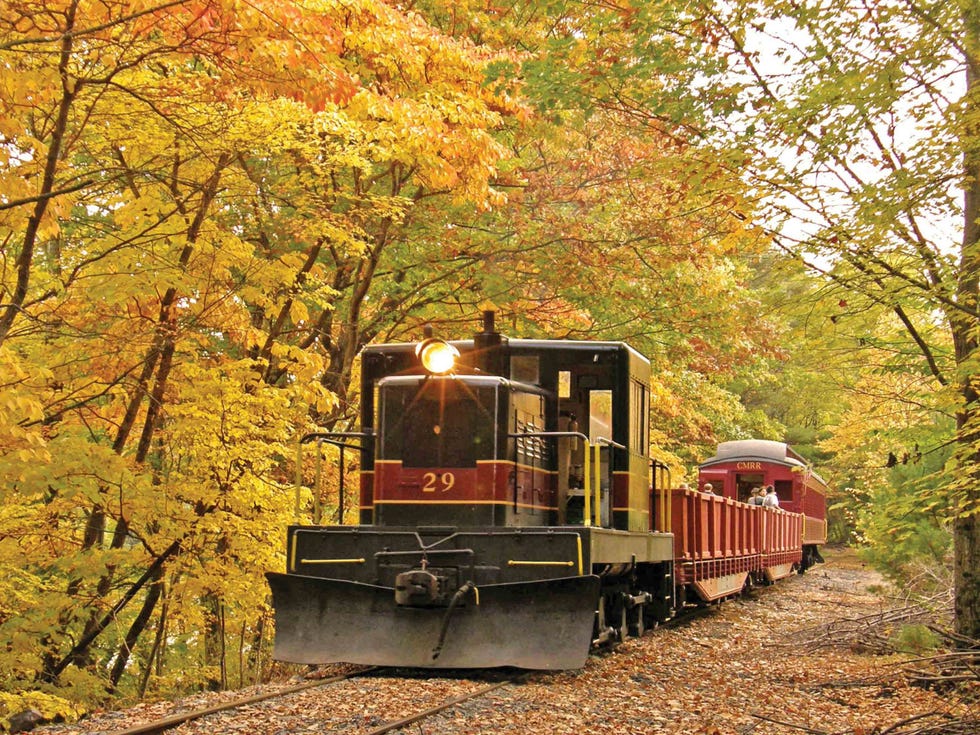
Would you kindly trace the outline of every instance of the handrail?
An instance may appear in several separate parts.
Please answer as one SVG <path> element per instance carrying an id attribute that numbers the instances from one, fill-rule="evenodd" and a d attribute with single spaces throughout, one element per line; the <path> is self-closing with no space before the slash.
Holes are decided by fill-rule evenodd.
<path id="1" fill-rule="evenodd" d="M 300 438 L 299 443 L 303 444 L 316 439 L 320 439 L 329 443 L 341 446 L 341 445 L 364 450 L 368 447 L 349 444 L 345 444 L 332 440 L 346 438 L 362 438 L 373 439 L 376 435 L 372 432 L 358 432 L 350 431 L 348 432 L 311 432 L 304 435 Z"/>
<path id="2" fill-rule="evenodd" d="M 595 444 L 601 444 L 613 447 L 624 450 L 628 448 L 627 447 L 610 439 L 603 437 L 597 437 Z"/>
<path id="3" fill-rule="evenodd" d="M 655 492 L 659 512 L 655 515 L 658 521 L 656 529 L 661 532 L 668 533 L 672 531 L 672 502 L 671 498 L 672 488 L 672 482 L 670 470 L 668 466 L 657 459 L 650 457 L 652 488 Z M 662 471 L 666 476 L 666 483 L 658 485 L 658 480 Z M 651 512 L 655 509 L 651 506 Z"/>
<path id="4" fill-rule="evenodd" d="M 561 438 L 566 437 L 582 439 L 584 444 L 583 485 L 583 526 L 588 527 L 593 526 L 593 519 L 596 526 L 601 526 L 601 451 L 603 446 L 625 450 L 627 447 L 606 437 L 597 437 L 594 443 L 584 433 L 576 431 L 536 431 L 532 432 L 513 432 L 507 434 L 508 438 Z M 594 460 L 591 453 L 594 448 L 595 454 Z M 610 494 L 612 489 L 610 484 Z"/>
<path id="5" fill-rule="evenodd" d="M 595 517 L 597 526 L 602 526 L 601 509 L 601 452 L 603 444 L 609 447 L 625 450 L 625 446 L 605 437 L 597 437 L 595 442 L 590 445 L 595 451 L 595 458 L 593 466 L 594 473 L 595 491 L 594 499 L 595 507 Z M 611 498 L 613 489 L 611 472 L 612 464 L 612 456 L 610 451 L 609 465 L 610 469 L 609 488 L 610 506 L 612 506 Z M 586 446 L 586 453 L 590 447 L 587 441 Z M 589 474 L 586 468 L 586 474 Z"/>
<path id="6" fill-rule="evenodd" d="M 567 437 L 580 438 L 587 442 L 589 441 L 587 436 L 581 432 L 571 431 L 541 431 L 539 432 L 518 432 L 508 433 L 508 438 L 520 438 L 527 437 L 531 438 L 548 437 Z"/>
<path id="7" fill-rule="evenodd" d="M 588 527 L 592 526 L 591 461 L 591 454 L 590 450 L 592 446 L 588 437 L 583 433 L 575 431 L 544 431 L 540 432 L 526 432 L 508 433 L 509 438 L 539 437 L 560 438 L 566 437 L 582 439 L 584 443 L 583 490 L 584 494 L 583 503 L 583 526 Z M 600 482 L 599 471 L 600 463 L 597 456 L 595 473 L 596 489 L 596 516 L 601 525 L 601 516 L 598 511 L 600 490 Z M 610 440 L 599 439 L 595 445 L 598 450 L 598 441 L 603 441 L 613 444 Z"/>
<path id="8" fill-rule="evenodd" d="M 592 527 L 592 511 L 591 488 L 592 477 L 591 468 L 591 447 L 587 436 L 584 441 L 583 483 L 583 526 L 588 527 Z"/>
<path id="9" fill-rule="evenodd" d="M 300 511 L 302 480 L 302 462 L 303 444 L 316 440 L 318 446 L 315 483 L 318 488 L 320 482 L 321 460 L 319 454 L 319 446 L 324 442 L 340 448 L 340 464 L 338 498 L 338 521 L 342 526 L 344 513 L 344 465 L 344 448 L 352 448 L 364 452 L 370 449 L 367 442 L 360 444 L 354 444 L 338 440 L 347 439 L 373 439 L 376 435 L 372 432 L 350 432 L 311 432 L 301 436 L 297 443 L 296 466 L 294 484 L 295 497 L 294 504 L 294 514 L 297 525 L 300 521 Z M 318 498 L 314 494 L 314 523 L 319 523 L 319 515 L 320 511 Z"/>

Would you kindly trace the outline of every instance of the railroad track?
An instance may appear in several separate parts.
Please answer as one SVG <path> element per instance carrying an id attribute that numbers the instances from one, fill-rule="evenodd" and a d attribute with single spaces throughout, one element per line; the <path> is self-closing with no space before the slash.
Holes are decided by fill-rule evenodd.
<path id="1" fill-rule="evenodd" d="M 206 717 L 210 715 L 251 705 L 312 689 L 371 674 L 376 675 L 386 670 L 379 667 L 371 667 L 365 669 L 307 682 L 275 691 L 231 701 L 190 711 L 112 732 L 108 735 L 148 735 L 152 733 L 162 733 L 186 723 Z M 472 691 L 453 697 L 433 706 L 391 721 L 364 732 L 362 735 L 381 735 L 392 732 L 467 701 L 483 696 L 503 687 L 517 682 L 522 676 L 517 676 L 482 686 Z"/>
<path id="2" fill-rule="evenodd" d="M 509 679 L 484 686 L 476 690 L 447 700 L 440 704 L 420 712 L 383 725 L 369 731 L 364 735 L 383 735 L 414 723 L 469 700 L 474 699 L 516 682 L 516 679 Z"/>
<path id="3" fill-rule="evenodd" d="M 390 670 L 382 667 L 369 667 L 359 670 L 306 682 L 274 691 L 230 701 L 225 703 L 204 707 L 109 733 L 109 735 L 148 735 L 152 733 L 162 733 L 186 723 L 214 714 L 239 708 L 368 675 L 376 676 Z M 503 687 L 523 681 L 528 676 L 525 672 L 508 678 L 481 686 L 469 692 L 448 699 L 436 705 L 388 722 L 365 731 L 360 735 L 382 735 L 395 731 L 467 701 L 483 696 Z M 689 608 L 657 627 L 665 629 L 685 626 L 700 618 L 711 614 L 717 609 L 716 605 Z M 602 648 L 608 652 L 617 648 L 614 644 Z"/>

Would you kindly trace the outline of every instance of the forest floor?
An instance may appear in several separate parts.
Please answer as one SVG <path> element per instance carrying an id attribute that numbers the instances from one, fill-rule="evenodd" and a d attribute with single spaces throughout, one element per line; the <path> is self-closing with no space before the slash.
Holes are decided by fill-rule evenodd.
<path id="1" fill-rule="evenodd" d="M 893 640 L 906 623 L 930 624 L 930 613 L 908 605 L 850 550 L 827 550 L 827 563 L 736 601 L 726 602 L 685 624 L 653 631 L 590 659 L 580 672 L 539 673 L 401 729 L 402 734 L 427 735 L 565 733 L 569 735 L 670 733 L 698 735 L 924 735 L 980 733 L 980 685 L 974 668 L 954 690 L 948 681 L 948 660 L 934 650 L 918 653 L 894 653 Z M 177 727 L 175 735 L 338 733 L 357 735 L 486 683 L 490 677 L 473 679 L 437 675 L 423 678 L 403 677 L 360 678 L 213 715 Z M 244 692 L 202 695 L 172 703 L 145 704 L 128 710 L 96 714 L 76 724 L 41 727 L 34 732 L 56 735 L 72 733 L 112 733 L 186 709 L 207 706 L 229 697 L 262 693 L 262 686 Z"/>

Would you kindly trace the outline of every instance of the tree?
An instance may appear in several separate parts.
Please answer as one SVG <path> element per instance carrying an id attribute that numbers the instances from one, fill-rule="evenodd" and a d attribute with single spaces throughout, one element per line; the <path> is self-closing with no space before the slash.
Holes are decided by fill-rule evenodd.
<path id="1" fill-rule="evenodd" d="M 456 254 L 488 253 L 476 278 L 468 287 L 469 309 L 479 297 L 496 306 L 506 327 L 520 334 L 627 339 L 656 361 L 658 430 L 653 442 L 691 462 L 712 451 L 719 435 L 774 432 L 772 424 L 747 417 L 735 397 L 721 386 L 734 369 L 746 370 L 758 355 L 772 352 L 771 332 L 765 323 L 753 318 L 757 297 L 746 287 L 748 257 L 767 244 L 761 232 L 743 220 L 751 204 L 741 199 L 738 172 L 708 163 L 690 140 L 690 115 L 647 104 L 669 90 L 690 84 L 697 75 L 693 62 L 701 52 L 701 36 L 664 37 L 660 29 L 683 12 L 682 3 L 602 4 L 549 3 L 445 4 L 437 1 L 421 3 L 428 17 L 447 32 L 471 36 L 476 42 L 520 48 L 521 54 L 500 55 L 488 69 L 493 88 L 526 100 L 527 116 L 505 133 L 516 158 L 497 182 L 509 199 L 486 214 L 454 222 L 453 247 Z"/>
<path id="2" fill-rule="evenodd" d="M 487 181 L 501 150 L 488 133 L 500 117 L 480 85 L 481 56 L 430 31 L 421 20 L 381 4 L 234 3 L 182 0 L 150 6 L 53 0 L 43 6 L 9 2 L 0 13 L 2 180 L 0 236 L 5 244 L 0 282 L 1 475 L 4 480 L 0 569 L 25 568 L 18 578 L 37 582 L 47 593 L 40 607 L 28 593 L 5 596 L 0 625 L 12 645 L 0 653 L 0 668 L 14 680 L 73 683 L 85 695 L 124 688 L 134 660 L 145 691 L 151 670 L 163 676 L 169 656 L 200 656 L 203 678 L 221 683 L 229 679 L 225 642 L 232 633 L 260 650 L 265 600 L 260 570 L 279 566 L 279 534 L 293 508 L 277 496 L 285 483 L 283 442 L 310 425 L 310 410 L 326 414 L 332 401 L 323 337 L 341 288 L 361 289 L 371 247 L 381 248 L 413 200 L 397 189 L 410 180 L 460 201 L 492 197 Z M 141 643 L 154 624 L 156 645 L 147 653 Z M 207 631 L 206 646 L 187 628 Z M 348 321 L 360 327 L 357 308 Z"/>
<path id="3" fill-rule="evenodd" d="M 978 116 L 978 15 L 975 3 L 902 1 L 855 4 L 830 0 L 818 3 L 745 2 L 706 6 L 701 20 L 712 29 L 712 49 L 727 67 L 719 82 L 730 95 L 716 115 L 713 144 L 724 146 L 749 173 L 748 181 L 761 205 L 756 219 L 770 229 L 776 245 L 806 262 L 850 295 L 841 297 L 888 313 L 901 324 L 915 355 L 903 349 L 906 371 L 932 377 L 932 411 L 952 402 L 956 418 L 954 459 L 947 469 L 945 489 L 955 540 L 956 629 L 961 635 L 980 638 L 980 478 L 977 385 L 978 234 L 980 198 Z"/>

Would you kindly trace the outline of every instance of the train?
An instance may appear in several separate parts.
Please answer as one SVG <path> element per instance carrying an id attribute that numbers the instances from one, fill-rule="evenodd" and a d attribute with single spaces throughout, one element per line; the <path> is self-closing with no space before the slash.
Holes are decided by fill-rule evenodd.
<path id="1" fill-rule="evenodd" d="M 623 341 L 509 339 L 496 330 L 493 312 L 486 312 L 481 331 L 468 340 L 443 340 L 428 332 L 420 342 L 368 345 L 361 355 L 360 430 L 345 432 L 312 432 L 302 442 L 326 442 L 361 454 L 357 525 L 295 524 L 286 529 L 286 572 L 267 572 L 275 618 L 274 659 L 301 664 L 347 663 L 414 668 L 464 669 L 506 667 L 540 670 L 581 669 L 593 648 L 635 636 L 690 607 L 724 600 L 755 584 L 768 584 L 817 562 L 826 536 L 826 483 L 785 443 L 757 440 L 726 442 L 699 468 L 698 487 L 674 486 L 669 468 L 650 457 L 651 363 Z M 744 502 L 752 485 L 774 485 L 781 508 L 765 508 Z"/>

